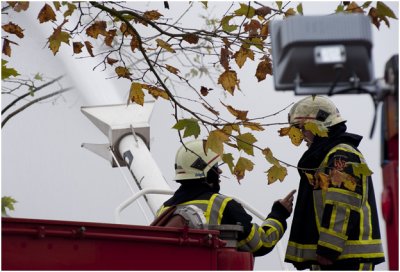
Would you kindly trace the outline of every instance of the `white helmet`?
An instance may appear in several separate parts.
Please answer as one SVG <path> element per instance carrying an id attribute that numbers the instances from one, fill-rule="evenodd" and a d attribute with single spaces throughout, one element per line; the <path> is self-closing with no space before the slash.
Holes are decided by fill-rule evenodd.
<path id="1" fill-rule="evenodd" d="M 340 113 L 333 102 L 327 98 L 322 96 L 310 96 L 301 100 L 294 104 L 289 113 L 288 117 L 290 125 L 298 125 L 303 126 L 307 122 L 316 122 L 321 124 L 326 127 L 330 127 L 341 122 L 347 121 L 341 117 Z"/>
<path id="2" fill-rule="evenodd" d="M 193 140 L 182 145 L 177 152 L 175 162 L 175 172 L 176 170 L 175 180 L 179 180 L 196 179 L 205 178 L 209 170 L 216 164 L 222 160 L 221 156 L 210 150 L 210 149 L 206 152 L 204 147 L 203 140 Z"/>

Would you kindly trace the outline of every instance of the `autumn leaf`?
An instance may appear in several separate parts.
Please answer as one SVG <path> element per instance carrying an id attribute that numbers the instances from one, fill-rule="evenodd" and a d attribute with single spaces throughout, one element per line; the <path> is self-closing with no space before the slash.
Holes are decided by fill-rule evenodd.
<path id="1" fill-rule="evenodd" d="M 28 1 L 8 1 L 7 3 L 12 7 L 14 11 L 18 12 L 22 11 L 26 11 L 29 7 L 30 2 Z"/>
<path id="2" fill-rule="evenodd" d="M 285 16 L 287 17 L 291 16 L 296 15 L 296 11 L 292 8 L 290 8 L 285 12 Z"/>
<path id="3" fill-rule="evenodd" d="M 136 49 L 139 48 L 139 41 L 136 36 L 136 34 L 133 34 L 132 37 L 130 44 L 130 45 L 132 52 L 135 52 Z"/>
<path id="4" fill-rule="evenodd" d="M 160 97 L 166 100 L 169 100 L 169 96 L 167 92 L 165 90 L 158 88 L 154 86 L 149 85 L 145 85 L 143 88 L 147 89 L 150 95 L 152 95 L 155 99 L 159 99 L 157 98 Z"/>
<path id="5" fill-rule="evenodd" d="M 229 168 L 231 173 L 233 174 L 234 162 L 233 162 L 234 160 L 233 155 L 230 153 L 226 154 L 223 154 L 222 157 L 222 161 L 226 163 L 227 164 Z"/>
<path id="6" fill-rule="evenodd" d="M 285 167 L 273 165 L 266 173 L 267 173 L 268 183 L 269 185 L 273 183 L 279 179 L 282 182 L 286 176 L 287 174 L 287 170 Z"/>
<path id="7" fill-rule="evenodd" d="M 254 166 L 254 163 L 248 159 L 243 157 L 240 157 L 237 162 L 233 170 L 233 174 L 234 174 L 239 182 L 243 179 L 245 175 L 245 171 L 252 171 Z"/>
<path id="8" fill-rule="evenodd" d="M 86 34 L 91 37 L 97 39 L 99 34 L 100 35 L 107 36 L 107 32 L 106 29 L 107 25 L 105 21 L 95 21 L 91 26 L 86 29 Z"/>
<path id="9" fill-rule="evenodd" d="M 373 173 L 369 168 L 367 164 L 363 163 L 350 163 L 352 166 L 354 175 L 361 178 L 362 175 L 367 176 L 371 176 Z"/>
<path id="10" fill-rule="evenodd" d="M 311 131 L 314 135 L 322 137 L 328 137 L 328 130 L 325 126 L 311 122 L 307 122 L 304 124 L 304 128 L 307 130 Z"/>
<path id="11" fill-rule="evenodd" d="M 229 21 L 235 16 L 224 16 L 221 21 L 221 24 L 223 31 L 228 32 L 228 33 L 231 32 L 235 31 L 238 27 L 237 25 L 229 25 Z"/>
<path id="12" fill-rule="evenodd" d="M 262 25 L 260 33 L 260 38 L 261 36 L 262 40 L 264 40 L 268 37 L 269 31 L 269 25 L 270 24 L 266 23 Z"/>
<path id="13" fill-rule="evenodd" d="M 177 52 L 171 47 L 171 45 L 164 41 L 160 39 L 156 39 L 157 45 L 162 48 L 168 51 L 169 52 L 173 53 Z"/>
<path id="14" fill-rule="evenodd" d="M 55 56 L 58 51 L 59 51 L 59 47 L 61 46 L 61 42 L 63 42 L 69 45 L 69 41 L 70 37 L 69 33 L 62 31 L 61 32 L 61 27 L 59 27 L 55 29 L 52 35 L 48 38 L 49 43 L 49 47 Z"/>
<path id="15" fill-rule="evenodd" d="M 115 68 L 115 71 L 118 76 L 118 78 L 122 78 L 121 77 L 125 78 L 130 79 L 130 77 L 132 74 L 130 73 L 128 68 L 121 66 L 119 66 Z"/>
<path id="16" fill-rule="evenodd" d="M 121 23 L 120 28 L 120 30 L 126 38 L 127 37 L 130 35 L 133 36 L 136 36 L 135 32 L 124 23 Z"/>
<path id="17" fill-rule="evenodd" d="M 315 174 L 315 178 L 317 183 L 322 190 L 327 190 L 329 188 L 330 180 L 330 176 L 320 171 Z"/>
<path id="18" fill-rule="evenodd" d="M 60 2 L 56 1 L 54 1 L 52 2 L 56 10 L 56 11 L 60 11 L 61 6 Z"/>
<path id="19" fill-rule="evenodd" d="M 40 11 L 38 15 L 39 22 L 42 23 L 52 20 L 50 21 L 56 21 L 56 15 L 54 11 L 53 10 L 50 5 L 46 4 L 45 4 L 43 8 Z"/>
<path id="20" fill-rule="evenodd" d="M 24 36 L 23 32 L 24 30 L 19 26 L 18 25 L 11 22 L 9 22 L 9 23 L 2 26 L 2 28 L 5 32 L 16 35 L 19 38 L 23 38 Z"/>
<path id="21" fill-rule="evenodd" d="M 183 36 L 183 40 L 189 43 L 190 44 L 197 44 L 199 40 L 199 38 L 196 34 L 188 33 L 190 34 L 186 34 Z"/>
<path id="22" fill-rule="evenodd" d="M 80 42 L 73 42 L 73 50 L 74 54 L 78 54 L 82 52 L 82 48 L 84 45 Z"/>
<path id="23" fill-rule="evenodd" d="M 281 137 L 283 136 L 287 136 L 289 133 L 291 127 L 289 126 L 290 127 L 286 127 L 282 128 L 278 131 Z"/>
<path id="24" fill-rule="evenodd" d="M 144 102 L 144 99 L 145 95 L 142 89 L 142 84 L 136 82 L 132 82 L 131 84 L 129 96 L 129 100 L 127 101 L 130 101 L 140 105 L 143 106 Z"/>
<path id="25" fill-rule="evenodd" d="M 148 20 L 153 21 L 157 20 L 162 16 L 164 15 L 160 14 L 157 10 L 150 10 L 152 11 L 148 11 L 144 12 L 143 17 L 147 19 Z"/>
<path id="26" fill-rule="evenodd" d="M 232 56 L 234 57 L 236 62 L 240 69 L 243 66 L 247 59 L 248 58 L 252 60 L 254 60 L 254 53 L 252 50 L 245 48 L 243 46 Z"/>
<path id="27" fill-rule="evenodd" d="M 223 143 L 229 141 L 229 135 L 225 134 L 222 130 L 214 130 L 210 132 L 206 143 L 206 150 L 210 149 L 214 152 L 218 154 L 222 155 L 224 150 Z"/>
<path id="28" fill-rule="evenodd" d="M 180 72 L 179 69 L 176 68 L 170 65 L 166 64 L 166 69 L 170 72 L 176 75 Z"/>
<path id="29" fill-rule="evenodd" d="M 363 9 L 358 6 L 355 2 L 352 2 L 347 6 L 346 11 L 353 13 L 363 13 Z"/>
<path id="30" fill-rule="evenodd" d="M 63 15 L 64 15 L 64 18 L 72 15 L 73 13 L 77 8 L 75 4 L 71 3 L 68 2 L 67 4 L 68 8 L 67 11 L 65 11 Z"/>
<path id="31" fill-rule="evenodd" d="M 229 70 L 229 63 L 230 51 L 226 48 L 222 47 L 220 51 L 220 62 L 222 66 L 225 70 Z"/>
<path id="32" fill-rule="evenodd" d="M 2 80 L 6 79 L 12 76 L 15 77 L 19 76 L 20 74 L 13 68 L 6 67 L 6 65 L 8 62 L 6 60 L 2 59 L 2 67 L 1 72 L 2 76 Z"/>
<path id="33" fill-rule="evenodd" d="M 201 85 L 200 92 L 202 96 L 207 96 L 210 90 L 213 90 L 206 87 L 202 86 Z"/>
<path id="34" fill-rule="evenodd" d="M 384 2 L 380 1 L 378 1 L 376 7 L 377 11 L 380 17 L 381 16 L 386 16 L 394 19 L 398 19 L 397 18 L 395 14 Z"/>
<path id="35" fill-rule="evenodd" d="M 240 4 L 240 8 L 234 11 L 234 14 L 237 16 L 246 16 L 248 18 L 252 18 L 255 14 L 256 12 L 254 8 L 249 5 L 248 5 L 241 3 Z"/>
<path id="36" fill-rule="evenodd" d="M 302 3 L 301 3 L 297 5 L 296 9 L 299 14 L 303 15 L 303 8 Z"/>
<path id="37" fill-rule="evenodd" d="M 309 173 L 305 173 L 306 176 L 308 180 L 310 185 L 314 186 L 314 189 L 318 188 L 317 187 L 316 185 L 318 184 L 316 182 L 313 175 Z"/>
<path id="38" fill-rule="evenodd" d="M 227 70 L 220 75 L 218 79 L 218 84 L 221 84 L 225 90 L 227 90 L 229 93 L 233 95 L 235 88 L 235 86 L 238 86 L 239 81 L 238 81 L 236 72 L 232 70 Z"/>
<path id="39" fill-rule="evenodd" d="M 249 32 L 249 35 L 256 35 L 258 30 L 261 29 L 261 23 L 257 20 L 253 20 L 255 19 L 251 20 L 249 21 L 251 22 L 247 22 L 244 24 L 244 28 L 245 32 Z"/>
<path id="40" fill-rule="evenodd" d="M 189 118 L 191 119 L 182 119 L 177 122 L 172 128 L 179 130 L 184 130 L 183 138 L 193 136 L 196 138 L 199 136 L 200 132 L 200 127 L 197 119 Z"/>
<path id="41" fill-rule="evenodd" d="M 221 102 L 222 105 L 226 107 L 229 112 L 238 119 L 244 121 L 248 120 L 247 119 L 247 117 L 248 111 L 246 111 L 238 110 L 229 105 L 225 105 L 225 104 Z"/>
<path id="42" fill-rule="evenodd" d="M 93 48 L 92 44 L 88 41 L 83 42 L 85 43 L 85 46 L 87 50 L 91 57 L 95 57 L 94 56 L 92 49 Z"/>
<path id="43" fill-rule="evenodd" d="M 2 53 L 10 57 L 11 57 L 11 51 L 10 42 L 9 40 L 5 38 L 3 44 Z"/>
<path id="44" fill-rule="evenodd" d="M 271 152 L 270 148 L 266 148 L 262 150 L 262 153 L 265 157 L 268 162 L 273 165 L 280 166 L 280 164 L 278 160 L 274 157 L 272 151 Z"/>
<path id="45" fill-rule="evenodd" d="M 295 146 L 299 146 L 303 140 L 303 135 L 301 131 L 297 128 L 292 126 L 289 131 L 289 133 L 288 135 L 291 140 L 291 141 Z"/>
<path id="46" fill-rule="evenodd" d="M 262 6 L 264 7 L 261 7 L 255 10 L 255 14 L 259 16 L 264 17 L 267 15 L 271 14 L 271 8 L 267 6 Z"/>
<path id="47" fill-rule="evenodd" d="M 237 145 L 239 150 L 244 150 L 247 154 L 252 155 L 254 155 L 254 149 L 252 145 L 256 142 L 257 142 L 257 139 L 250 133 L 245 133 L 237 136 Z"/>
<path id="48" fill-rule="evenodd" d="M 14 209 L 14 204 L 18 202 L 17 201 L 11 197 L 7 196 L 3 196 L 5 197 L 2 197 L 2 203 L 1 207 L 2 211 L 2 216 L 5 216 L 7 213 L 6 209 L 13 211 Z"/>
<path id="49" fill-rule="evenodd" d="M 267 74 L 273 75 L 272 74 L 272 65 L 270 59 L 266 59 L 262 61 L 258 64 L 258 65 L 255 76 L 257 77 L 258 81 L 259 82 L 265 79 Z"/>
<path id="50" fill-rule="evenodd" d="M 112 47 L 112 43 L 115 36 L 116 36 L 117 30 L 115 29 L 113 29 L 106 32 L 105 40 L 105 44 L 108 46 Z"/>
<path id="51" fill-rule="evenodd" d="M 243 122 L 243 126 L 249 128 L 254 131 L 263 131 L 265 130 L 260 123 L 249 122 L 245 121 L 247 122 Z"/>
<path id="52" fill-rule="evenodd" d="M 112 65 L 117 62 L 118 62 L 118 60 L 108 57 L 107 58 L 107 63 L 111 65 Z"/>

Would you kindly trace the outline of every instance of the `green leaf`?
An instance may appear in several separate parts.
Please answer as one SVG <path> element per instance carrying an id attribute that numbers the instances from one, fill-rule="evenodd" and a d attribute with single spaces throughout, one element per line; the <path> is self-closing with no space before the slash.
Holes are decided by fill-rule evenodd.
<path id="1" fill-rule="evenodd" d="M 72 14 L 77 8 L 75 4 L 69 3 L 66 5 L 68 6 L 68 10 L 64 13 L 64 17 L 66 17 L 72 15 Z"/>
<path id="2" fill-rule="evenodd" d="M 362 5 L 362 9 L 363 7 L 364 9 L 369 7 L 372 2 L 373 1 L 367 1 Z"/>
<path id="3" fill-rule="evenodd" d="M 371 176 L 373 173 L 369 168 L 367 164 L 363 163 L 351 163 L 353 170 L 354 175 L 361 178 L 361 175 L 367 176 Z"/>
<path id="4" fill-rule="evenodd" d="M 243 133 L 245 134 L 238 135 L 237 138 L 237 145 L 239 150 L 244 150 L 247 154 L 252 155 L 254 155 L 254 149 L 252 145 L 252 144 L 256 142 L 258 140 L 250 133 Z"/>
<path id="5" fill-rule="evenodd" d="M 184 130 L 184 133 L 183 138 L 193 136 L 196 138 L 199 136 L 200 132 L 200 128 L 197 119 L 189 118 L 191 119 L 182 119 L 177 122 L 173 127 L 175 129 L 180 130 Z"/>
<path id="6" fill-rule="evenodd" d="M 344 7 L 341 3 L 340 5 L 338 5 L 335 11 L 336 13 L 343 12 L 344 12 Z"/>
<path id="7" fill-rule="evenodd" d="M 36 80 L 43 81 L 43 77 L 42 74 L 38 73 L 34 76 L 35 81 Z"/>
<path id="8" fill-rule="evenodd" d="M 302 3 L 301 3 L 297 5 L 297 9 L 296 7 L 298 13 L 302 15 L 303 15 L 303 8 Z"/>
<path id="9" fill-rule="evenodd" d="M 379 15 L 381 15 L 396 19 L 397 19 L 396 15 L 394 13 L 387 5 L 380 1 L 378 1 L 377 4 L 376 8 Z"/>
<path id="10" fill-rule="evenodd" d="M 222 161 L 226 163 L 228 166 L 232 174 L 233 172 L 234 164 L 233 159 L 234 161 L 233 155 L 230 153 L 226 154 L 223 154 L 222 157 Z"/>
<path id="11" fill-rule="evenodd" d="M 1 70 L 2 76 L 2 80 L 6 79 L 12 76 L 16 77 L 20 75 L 14 68 L 10 68 L 6 67 L 7 62 L 6 60 L 2 60 L 2 72 Z"/>
<path id="12" fill-rule="evenodd" d="M 282 1 L 278 1 L 274 2 L 276 3 L 279 10 L 283 9 L 282 8 Z"/>
<path id="13" fill-rule="evenodd" d="M 279 179 L 282 182 L 287 174 L 287 170 L 285 167 L 281 166 L 273 165 L 267 172 L 268 180 L 268 184 L 272 184 L 273 183 Z"/>
<path id="14" fill-rule="evenodd" d="M 239 27 L 236 25 L 229 25 L 229 21 L 235 16 L 226 16 L 224 17 L 223 17 L 221 21 L 221 25 L 223 30 L 229 33 L 230 32 L 234 31 Z"/>
<path id="15" fill-rule="evenodd" d="M 2 197 L 2 207 L 1 205 L 2 212 L 2 216 L 5 216 L 7 213 L 6 209 L 13 211 L 14 209 L 14 204 L 18 202 L 17 201 L 11 197 L 7 196 L 3 196 L 5 197 Z"/>
<path id="16" fill-rule="evenodd" d="M 255 9 L 249 5 L 248 5 L 241 3 L 240 4 L 240 8 L 234 11 L 235 15 L 238 16 L 246 16 L 248 18 L 252 18 L 255 14 Z"/>
<path id="17" fill-rule="evenodd" d="M 208 1 L 200 1 L 203 5 L 206 10 L 208 7 Z"/>

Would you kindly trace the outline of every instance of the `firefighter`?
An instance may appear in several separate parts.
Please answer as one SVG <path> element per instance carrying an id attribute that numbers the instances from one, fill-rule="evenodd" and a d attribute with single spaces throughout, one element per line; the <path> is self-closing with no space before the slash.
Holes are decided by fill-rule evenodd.
<path id="1" fill-rule="evenodd" d="M 300 181 L 287 250 L 284 261 L 292 263 L 299 270 L 307 269 L 314 270 L 373 270 L 375 265 L 384 261 L 384 256 L 381 239 L 373 185 L 371 177 L 367 172 L 357 173 L 355 166 L 362 166 L 367 169 L 364 157 L 358 149 L 362 136 L 346 132 L 345 122 L 335 105 L 328 98 L 321 96 L 311 96 L 298 101 L 291 109 L 288 116 L 290 125 L 300 129 L 309 149 L 302 156 L 298 163 L 298 171 L 300 175 Z M 327 127 L 329 137 L 324 137 L 310 130 L 311 126 L 305 127 L 307 123 L 313 123 L 322 130 Z"/>
<path id="2" fill-rule="evenodd" d="M 238 234 L 237 242 L 237 248 L 242 251 L 252 252 L 254 256 L 261 256 L 270 252 L 282 237 L 287 227 L 286 220 L 290 215 L 292 211 L 295 190 L 288 194 L 285 198 L 275 202 L 270 213 L 260 226 L 252 222 L 252 217 L 244 209 L 241 204 L 229 197 L 219 194 L 220 188 L 220 175 L 222 172 L 217 164 L 222 161 L 221 156 L 210 150 L 205 153 L 202 140 L 195 140 L 186 143 L 177 150 L 175 168 L 176 172 L 175 181 L 181 185 L 171 198 L 165 202 L 156 215 L 160 216 L 167 208 L 175 206 L 182 207 L 190 205 L 194 205 L 202 210 L 207 224 L 212 225 L 228 224 L 233 225 L 241 224 L 244 230 Z"/>

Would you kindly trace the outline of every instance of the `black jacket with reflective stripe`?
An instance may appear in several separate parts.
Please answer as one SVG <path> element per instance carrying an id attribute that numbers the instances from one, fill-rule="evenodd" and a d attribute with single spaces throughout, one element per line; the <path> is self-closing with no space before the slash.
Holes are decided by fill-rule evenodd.
<path id="1" fill-rule="evenodd" d="M 270 213 L 260 226 L 252 222 L 252 217 L 244 209 L 240 203 L 226 196 L 219 194 L 217 189 L 213 189 L 203 182 L 195 181 L 183 182 L 180 187 L 170 199 L 165 202 L 156 215 L 161 214 L 163 210 L 173 205 L 194 205 L 203 210 L 208 224 L 240 224 L 245 230 L 238 235 L 238 250 L 253 252 L 253 256 L 261 256 L 270 252 L 283 235 L 287 227 L 286 220 L 290 214 L 279 202 L 275 202 Z"/>
<path id="2" fill-rule="evenodd" d="M 346 183 L 336 186 L 330 186 L 323 190 L 310 183 L 309 177 L 315 175 L 316 171 L 306 170 L 308 171 L 299 170 L 300 182 L 285 260 L 295 265 L 297 269 L 307 269 L 313 264 L 317 264 L 316 254 L 326 257 L 338 264 L 371 262 L 377 264 L 384 261 L 383 251 L 380 236 L 380 232 L 372 180 L 370 176 L 356 177 L 346 162 L 353 163 L 359 163 L 363 161 L 362 154 L 356 149 L 362 138 L 358 135 L 346 133 L 346 124 L 342 123 L 330 128 L 329 138 L 315 137 L 313 144 L 303 155 L 298 164 L 298 168 L 309 169 L 319 169 L 323 175 L 327 175 L 335 167 L 343 167 Z"/>

